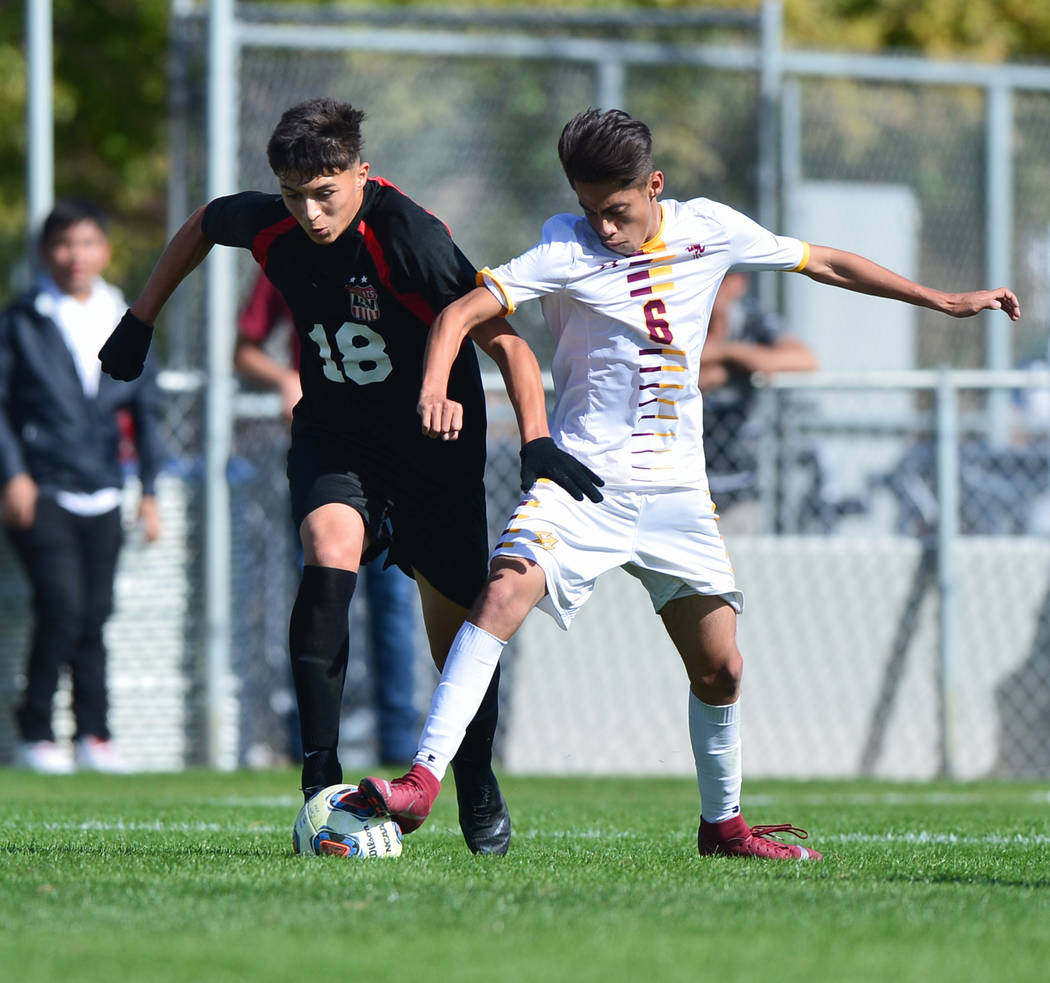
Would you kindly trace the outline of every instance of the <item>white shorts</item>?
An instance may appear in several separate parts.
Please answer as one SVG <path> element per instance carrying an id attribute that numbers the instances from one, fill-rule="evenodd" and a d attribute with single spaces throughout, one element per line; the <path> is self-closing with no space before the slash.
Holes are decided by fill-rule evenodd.
<path id="1" fill-rule="evenodd" d="M 493 551 L 493 556 L 520 556 L 536 562 L 545 572 L 548 593 L 539 606 L 566 629 L 591 594 L 598 576 L 619 566 L 643 583 L 657 612 L 672 600 L 695 594 L 721 596 L 739 613 L 743 610 L 743 595 L 736 586 L 731 563 L 719 530 L 710 493 L 700 489 L 647 490 L 605 488 L 603 502 L 576 501 L 556 483 L 541 478 L 520 502 Z"/>

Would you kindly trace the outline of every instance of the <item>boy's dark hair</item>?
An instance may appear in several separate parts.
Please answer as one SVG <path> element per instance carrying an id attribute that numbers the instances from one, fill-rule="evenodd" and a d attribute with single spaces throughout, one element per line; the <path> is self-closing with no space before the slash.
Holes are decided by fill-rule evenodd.
<path id="1" fill-rule="evenodd" d="M 273 172 L 280 177 L 291 175 L 303 182 L 321 175 L 328 175 L 349 169 L 359 161 L 363 144 L 360 126 L 365 117 L 364 112 L 332 98 L 318 97 L 292 106 L 283 113 L 270 138 L 267 148 L 268 161 Z"/>
<path id="2" fill-rule="evenodd" d="M 620 110 L 601 111 L 592 108 L 578 114 L 566 124 L 559 139 L 558 150 L 560 160 L 570 184 L 616 182 L 624 189 L 644 182 L 653 171 L 652 139 L 649 127 Z"/>
<path id="3" fill-rule="evenodd" d="M 39 240 L 42 245 L 47 245 L 58 235 L 70 227 L 81 222 L 89 221 L 96 225 L 103 234 L 107 233 L 108 220 L 102 209 L 94 203 L 85 199 L 67 198 L 58 200 L 42 223 Z"/>

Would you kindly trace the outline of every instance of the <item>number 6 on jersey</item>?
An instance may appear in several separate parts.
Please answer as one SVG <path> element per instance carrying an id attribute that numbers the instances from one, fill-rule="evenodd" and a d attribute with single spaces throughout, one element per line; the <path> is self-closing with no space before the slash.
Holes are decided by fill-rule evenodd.
<path id="1" fill-rule="evenodd" d="M 658 343 L 669 344 L 673 339 L 669 322 L 661 316 L 667 311 L 665 302 L 661 299 L 650 299 L 644 306 L 645 319 L 650 339 Z"/>

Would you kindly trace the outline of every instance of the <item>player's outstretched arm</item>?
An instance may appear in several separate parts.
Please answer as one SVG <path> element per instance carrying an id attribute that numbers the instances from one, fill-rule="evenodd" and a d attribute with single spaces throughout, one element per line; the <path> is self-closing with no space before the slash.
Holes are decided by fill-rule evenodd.
<path id="1" fill-rule="evenodd" d="M 950 293 L 933 289 L 914 282 L 859 255 L 830 247 L 813 245 L 810 249 L 809 260 L 801 272 L 816 281 L 863 293 L 902 301 L 935 310 L 957 318 L 972 316 L 984 310 L 1002 310 L 1013 320 L 1018 320 L 1021 314 L 1020 305 L 1016 295 L 1006 287 L 959 293 Z"/>
<path id="2" fill-rule="evenodd" d="M 213 243 L 204 236 L 202 222 L 205 208 L 201 207 L 187 221 L 172 239 L 160 257 L 139 297 L 125 314 L 99 352 L 103 371 L 117 379 L 130 380 L 141 374 L 152 336 L 154 322 L 167 300 L 182 281 L 205 258 Z"/>
<path id="3" fill-rule="evenodd" d="M 439 314 L 430 330 L 424 361 L 424 378 L 418 405 L 424 432 L 429 436 L 448 440 L 457 439 L 463 423 L 463 405 L 447 398 L 447 383 L 452 364 L 467 334 L 498 364 L 515 411 L 522 441 L 522 487 L 527 490 L 538 477 L 548 477 L 563 487 L 577 500 L 587 497 L 596 502 L 603 497 L 597 490 L 603 481 L 573 457 L 556 446 L 549 435 L 541 371 L 532 350 L 501 316 L 503 307 L 488 289 L 479 287 L 454 302 Z"/>
<path id="4" fill-rule="evenodd" d="M 501 314 L 504 309 L 487 289 L 478 287 L 466 294 L 441 311 L 432 325 L 428 335 L 424 357 L 423 378 L 417 409 L 421 417 L 423 432 L 428 436 L 445 440 L 456 440 L 463 425 L 463 409 L 461 404 L 447 397 L 447 385 L 452 366 L 467 335 L 480 325 Z"/>
<path id="5" fill-rule="evenodd" d="M 131 311 L 143 321 L 152 324 L 175 289 L 204 259 L 214 244 L 204 236 L 203 219 L 206 206 L 202 206 L 190 216 L 181 228 L 176 232 L 160 257 L 137 300 L 131 306 Z"/>
<path id="6" fill-rule="evenodd" d="M 535 439 L 549 436 L 544 389 L 540 367 L 530 346 L 501 316 L 481 323 L 470 332 L 470 336 L 489 357 L 497 364 L 515 413 L 523 445 Z"/>

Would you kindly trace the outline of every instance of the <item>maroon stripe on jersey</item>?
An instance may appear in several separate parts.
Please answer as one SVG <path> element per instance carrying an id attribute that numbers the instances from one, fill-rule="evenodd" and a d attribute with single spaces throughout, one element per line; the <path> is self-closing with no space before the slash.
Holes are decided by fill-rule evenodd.
<path id="1" fill-rule="evenodd" d="M 398 300 L 406 308 L 427 326 L 431 325 L 437 315 L 420 293 L 404 293 L 395 289 L 391 282 L 390 269 L 381 244 L 372 229 L 362 220 L 357 227 L 362 236 L 366 247 L 374 263 L 381 282 Z"/>
<path id="2" fill-rule="evenodd" d="M 266 261 L 269 250 L 275 240 L 297 224 L 295 217 L 290 215 L 277 223 L 261 230 L 253 239 L 251 249 L 253 257 L 259 265 L 265 268 Z"/>

